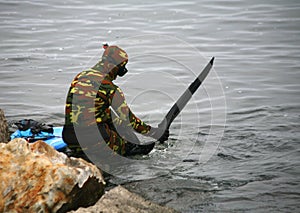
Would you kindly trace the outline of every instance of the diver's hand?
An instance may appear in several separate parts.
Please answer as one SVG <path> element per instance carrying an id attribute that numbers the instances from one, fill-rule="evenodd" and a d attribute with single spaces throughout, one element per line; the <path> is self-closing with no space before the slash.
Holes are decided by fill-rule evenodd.
<path id="1" fill-rule="evenodd" d="M 169 135 L 169 129 L 159 128 L 161 127 L 154 128 L 156 127 L 151 127 L 150 132 L 149 130 L 148 136 L 149 136 L 161 142 L 162 143 L 168 139 Z"/>

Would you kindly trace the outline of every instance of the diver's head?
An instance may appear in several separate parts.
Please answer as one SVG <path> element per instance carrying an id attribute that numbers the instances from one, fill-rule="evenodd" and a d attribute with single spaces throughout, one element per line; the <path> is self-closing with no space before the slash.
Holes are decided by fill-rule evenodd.
<path id="1" fill-rule="evenodd" d="M 116 75 L 120 76 L 124 76 L 128 71 L 126 67 L 126 65 L 128 61 L 128 56 L 126 52 L 122 49 L 117 46 L 113 45 L 114 46 L 110 46 L 107 44 L 103 44 L 103 47 L 105 50 L 102 56 L 103 61 L 104 60 L 107 60 L 108 62 L 113 64 L 117 67 L 116 74 Z"/>

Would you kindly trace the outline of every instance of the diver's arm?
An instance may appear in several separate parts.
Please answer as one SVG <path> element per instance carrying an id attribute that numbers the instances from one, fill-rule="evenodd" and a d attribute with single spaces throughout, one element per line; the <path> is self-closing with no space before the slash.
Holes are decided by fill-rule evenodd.
<path id="1" fill-rule="evenodd" d="M 124 95 L 122 91 L 118 86 L 112 99 L 111 105 L 112 107 L 119 117 L 120 120 L 122 121 L 129 122 L 133 129 L 142 134 L 146 134 L 150 132 L 151 126 L 145 123 L 140 119 L 133 114 L 126 102 Z"/>

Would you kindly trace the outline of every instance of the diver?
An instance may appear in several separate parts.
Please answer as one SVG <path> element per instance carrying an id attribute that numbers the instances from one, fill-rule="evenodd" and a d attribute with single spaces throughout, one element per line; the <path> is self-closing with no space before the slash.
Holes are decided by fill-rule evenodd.
<path id="1" fill-rule="evenodd" d="M 154 142 L 147 146 L 136 144 L 130 141 L 126 136 L 128 133 L 128 126 L 136 132 L 153 138 L 161 142 L 166 141 L 169 136 L 169 130 L 162 127 L 153 127 L 145 123 L 134 114 L 126 103 L 124 95 L 121 89 L 112 82 L 118 77 L 122 77 L 128 72 L 126 65 L 128 62 L 128 55 L 124 50 L 117 46 L 111 46 L 103 44 L 104 52 L 101 58 L 97 64 L 91 68 L 83 71 L 76 75 L 68 91 L 65 109 L 65 122 L 63 130 L 63 139 L 72 151 L 72 156 L 81 157 L 88 160 L 84 152 L 85 147 L 82 147 L 76 135 L 76 129 L 81 129 L 83 133 L 83 137 L 91 137 L 94 133 L 87 129 L 90 125 L 96 125 L 102 137 L 103 141 L 116 153 L 123 156 L 128 156 L 138 154 L 146 154 L 150 152 L 154 146 Z M 94 141 L 95 143 L 92 147 L 96 150 L 98 141 Z M 125 127 L 125 133 L 120 130 L 122 126 Z"/>

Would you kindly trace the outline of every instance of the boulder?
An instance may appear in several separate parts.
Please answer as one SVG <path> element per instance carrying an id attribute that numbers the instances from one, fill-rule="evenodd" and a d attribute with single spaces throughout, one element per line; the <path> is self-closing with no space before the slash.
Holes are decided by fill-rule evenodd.
<path id="1" fill-rule="evenodd" d="M 175 210 L 167 207 L 164 207 L 146 200 L 143 198 L 135 194 L 130 192 L 126 189 L 121 186 L 117 186 L 109 191 L 103 195 L 99 201 L 93 206 L 86 208 L 80 208 L 75 211 L 70 211 L 73 213 L 100 213 L 98 212 L 105 213 L 126 213 L 130 212 L 149 213 L 153 212 L 154 213 L 160 212 L 169 213 L 175 213 Z"/>
<path id="2" fill-rule="evenodd" d="M 9 141 L 9 133 L 7 121 L 5 117 L 4 113 L 2 109 L 0 109 L 0 142 L 4 142 L 5 143 Z"/>
<path id="3" fill-rule="evenodd" d="M 15 139 L 7 143 L 0 143 L 0 212 L 66 212 L 70 210 L 75 210 L 81 207 L 86 207 L 95 204 L 103 194 L 105 183 L 101 173 L 97 167 L 79 158 L 69 158 L 63 153 L 58 152 L 53 148 L 42 141 L 38 141 L 34 143 L 29 143 L 23 139 Z"/>

